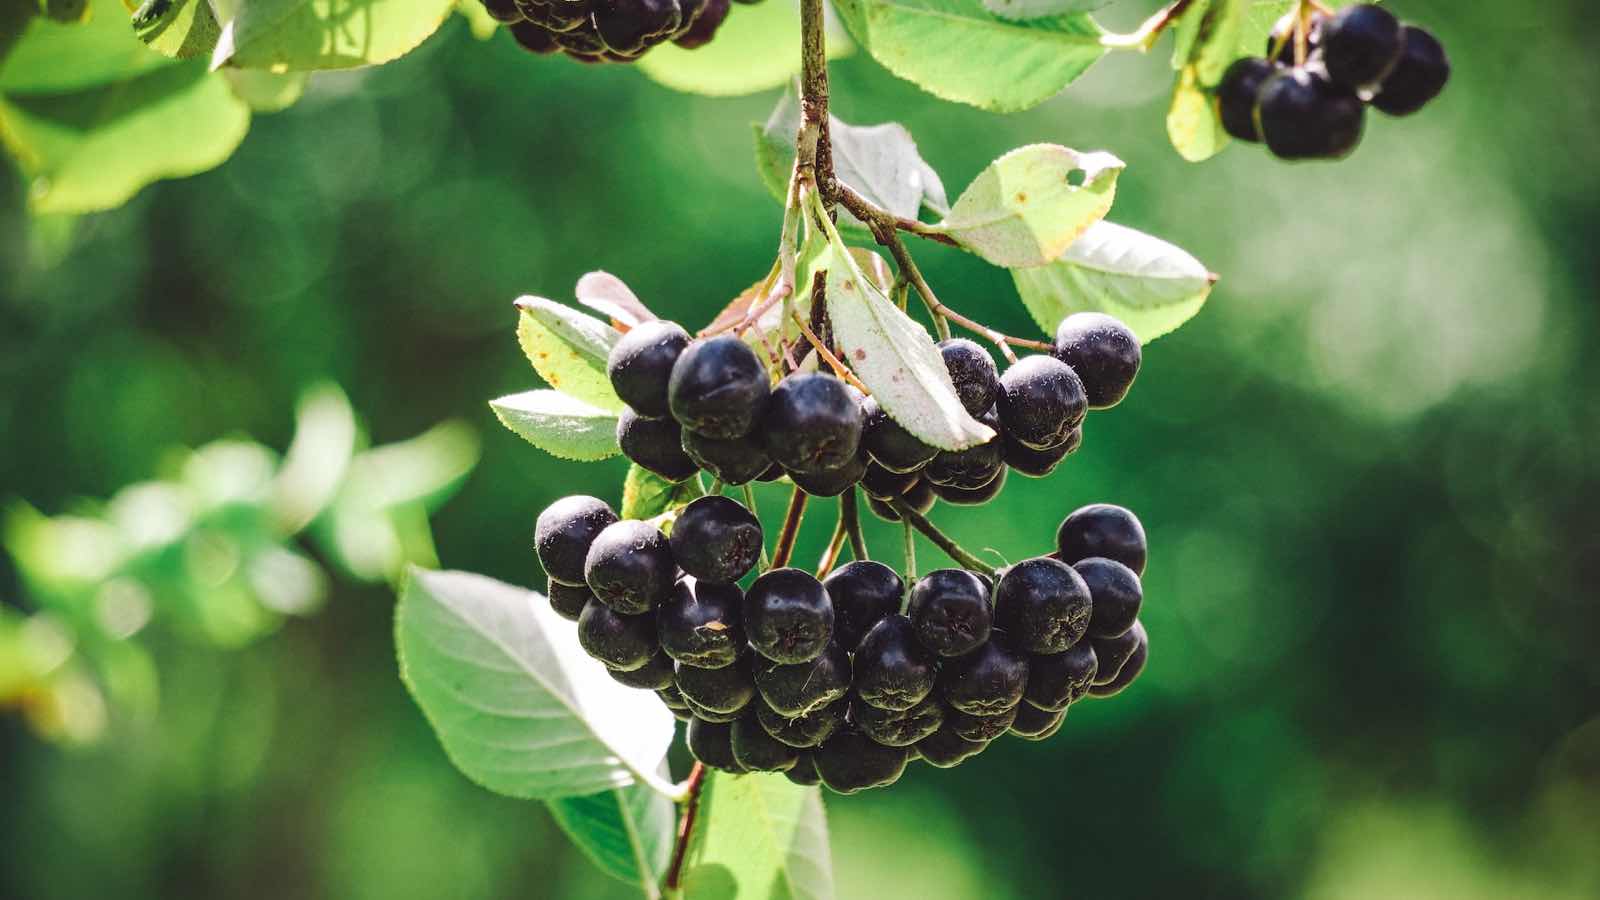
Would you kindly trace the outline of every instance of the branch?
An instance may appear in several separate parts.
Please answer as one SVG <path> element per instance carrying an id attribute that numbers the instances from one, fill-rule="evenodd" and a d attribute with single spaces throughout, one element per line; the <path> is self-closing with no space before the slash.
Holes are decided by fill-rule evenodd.
<path id="1" fill-rule="evenodd" d="M 805 492 L 796 486 L 793 490 L 776 546 L 773 552 L 771 568 L 781 568 L 788 564 L 793 551 L 808 498 Z"/>
<path id="2" fill-rule="evenodd" d="M 687 783 L 687 791 L 684 803 L 685 809 L 680 823 L 670 864 L 665 877 L 665 889 L 667 893 L 674 894 L 678 892 L 684 862 L 698 809 L 699 800 L 706 774 L 706 767 L 697 761 L 691 770 Z"/>
<path id="3" fill-rule="evenodd" d="M 870 559 L 860 520 L 857 489 L 853 487 L 842 494 L 840 500 L 842 517 L 850 543 L 853 559 L 864 560 Z"/>
<path id="4" fill-rule="evenodd" d="M 1166 7 L 1151 16 L 1136 31 L 1126 34 L 1108 33 L 1101 38 L 1100 45 L 1109 49 L 1147 52 L 1152 48 L 1164 31 L 1186 12 L 1193 0 L 1175 0 Z"/>
<path id="5" fill-rule="evenodd" d="M 797 169 L 812 175 L 826 207 L 831 210 L 835 187 L 835 181 L 829 133 L 829 96 L 823 0 L 801 0 L 800 7 L 802 36 L 800 93 L 802 124 L 797 139 Z"/>
<path id="6" fill-rule="evenodd" d="M 889 501 L 890 506 L 910 525 L 925 536 L 948 555 L 953 560 L 964 568 L 991 576 L 995 575 L 995 569 L 976 557 L 946 535 L 928 519 L 902 499 L 898 498 Z"/>

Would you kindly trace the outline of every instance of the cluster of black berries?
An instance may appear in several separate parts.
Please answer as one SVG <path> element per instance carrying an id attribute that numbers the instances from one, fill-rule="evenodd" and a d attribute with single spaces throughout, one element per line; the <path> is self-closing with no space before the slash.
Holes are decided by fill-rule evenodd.
<path id="1" fill-rule="evenodd" d="M 1238 60 L 1226 72 L 1216 91 L 1220 121 L 1228 134 L 1248 142 L 1264 141 L 1273 154 L 1286 159 L 1339 158 L 1354 150 L 1362 135 L 1366 103 L 1394 117 L 1414 113 L 1440 93 L 1449 77 L 1450 67 L 1441 43 L 1424 28 L 1401 23 L 1392 13 L 1376 5 L 1364 4 L 1348 7 L 1331 16 L 1317 13 L 1309 20 L 1306 37 L 1311 53 L 1303 65 L 1294 65 L 1296 49 L 1293 33 L 1295 11 L 1276 27 L 1264 58 L 1249 57 Z"/>
<path id="2" fill-rule="evenodd" d="M 1052 354 L 1024 357 L 1001 373 L 986 350 L 968 339 L 948 339 L 939 345 L 958 397 L 968 412 L 994 430 L 994 437 L 980 446 L 945 452 L 922 442 L 889 416 L 877 401 L 831 373 L 793 373 L 772 386 L 766 366 L 750 346 L 730 334 L 696 341 L 679 325 L 659 320 L 635 326 L 614 347 L 607 364 L 611 383 L 627 407 L 618 421 L 617 438 L 628 459 L 668 480 L 681 482 L 703 469 L 730 486 L 787 476 L 809 495 L 835 497 L 859 483 L 868 494 L 872 510 L 891 521 L 900 517 L 891 504 L 898 502 L 925 513 L 938 498 L 954 504 L 982 504 L 999 495 L 1008 468 L 1030 477 L 1043 477 L 1080 445 L 1086 411 L 1114 406 L 1125 395 L 1140 366 L 1140 341 L 1118 320 L 1099 313 L 1077 313 L 1060 323 Z"/>
<path id="3" fill-rule="evenodd" d="M 651 48 L 669 40 L 689 50 L 709 43 L 729 13 L 731 0 L 481 0 L 490 17 L 505 24 L 519 45 L 536 54 L 562 53 L 581 62 L 632 62 Z M 760 0 L 737 0 L 746 4 Z"/>
<path id="4" fill-rule="evenodd" d="M 943 768 L 958 765 L 1007 732 L 1035 741 L 1057 732 L 1072 701 L 1118 694 L 1145 666 L 1149 640 L 1138 618 L 1147 548 L 1143 527 L 1126 509 L 1098 503 L 1072 512 L 1059 527 L 1056 552 L 1002 569 L 996 580 L 961 569 L 936 570 L 917 580 L 907 597 L 901 577 L 882 563 L 858 559 L 821 579 L 796 568 L 771 569 L 740 589 L 762 551 L 762 529 L 755 515 L 731 498 L 714 495 L 694 500 L 678 514 L 669 538 L 648 522 L 621 520 L 602 500 L 567 496 L 537 518 L 536 549 L 550 579 L 550 601 L 558 614 L 577 620 L 580 643 L 623 685 L 653 690 L 687 726 L 687 746 L 701 763 L 730 772 L 783 771 L 793 781 L 849 793 L 894 782 L 914 757 Z"/>

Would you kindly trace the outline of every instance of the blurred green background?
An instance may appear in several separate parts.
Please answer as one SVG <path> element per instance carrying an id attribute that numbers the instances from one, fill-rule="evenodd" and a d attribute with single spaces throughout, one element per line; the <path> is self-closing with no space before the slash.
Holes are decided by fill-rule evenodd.
<path id="1" fill-rule="evenodd" d="M 1534 5 L 1406 0 L 1393 8 L 1439 33 L 1456 66 L 1444 98 L 1412 120 L 1373 119 L 1359 153 L 1338 165 L 1286 166 L 1244 147 L 1198 167 L 1180 162 L 1162 131 L 1170 73 L 1161 54 L 1109 58 L 1058 99 L 1007 118 L 935 101 L 858 56 L 834 65 L 835 113 L 853 122 L 904 121 L 954 193 L 994 155 L 1031 140 L 1112 150 L 1129 162 L 1112 218 L 1179 243 L 1223 276 L 1206 310 L 1182 330 L 1151 345 L 1131 400 L 1090 420 L 1083 451 L 1046 481 L 1017 480 L 988 508 L 934 513 L 960 540 L 1014 557 L 1047 549 L 1059 518 L 1086 501 L 1120 502 L 1141 514 L 1153 544 L 1145 607 L 1154 653 L 1140 684 L 1113 702 L 1080 703 L 1054 741 L 1005 741 L 953 772 L 914 766 L 894 789 L 828 801 L 842 897 L 1593 897 L 1600 893 L 1600 441 L 1600 332 L 1596 309 L 1600 123 L 1593 9 L 1575 0 Z M 630 71 L 530 58 L 503 35 L 481 44 L 455 21 L 414 55 L 382 69 L 313 77 L 306 99 L 283 114 L 259 117 L 240 151 L 217 171 L 148 188 L 125 208 L 72 222 L 28 222 L 17 173 L 0 174 L 0 495 L 55 513 L 153 474 L 167 449 L 243 432 L 283 449 L 301 390 L 326 378 L 342 385 L 377 443 L 408 437 L 455 416 L 484 435 L 482 463 L 433 525 L 441 562 L 534 587 L 544 582 L 529 546 L 534 515 L 555 497 L 580 490 L 616 499 L 624 465 L 556 462 L 495 424 L 485 401 L 535 383 L 513 337 L 512 297 L 529 291 L 566 301 L 579 274 L 600 267 L 622 276 L 657 312 L 698 325 L 768 269 L 780 216 L 752 166 L 750 123 L 764 120 L 776 94 L 720 101 L 668 92 Z M 542 807 L 485 794 L 453 770 L 395 675 L 389 590 L 341 580 L 322 612 L 242 651 L 208 649 L 159 632 L 145 636 L 159 664 L 161 705 L 153 720 L 113 717 L 108 739 L 86 748 L 49 745 L 0 715 L 0 897 L 628 897 L 568 846 Z M 1033 333 L 1006 273 L 951 250 L 913 247 L 944 301 L 1013 333 Z M 1132 27 L 1154 4 L 1120 0 L 1101 14 L 1108 26 Z M 819 503 L 799 555 L 815 559 L 831 525 Z M 0 553 L 0 602 L 29 605 Z M 897 532 L 874 520 L 868 540 L 894 561 Z M 777 517 L 783 497 L 767 490 L 763 513 Z"/>

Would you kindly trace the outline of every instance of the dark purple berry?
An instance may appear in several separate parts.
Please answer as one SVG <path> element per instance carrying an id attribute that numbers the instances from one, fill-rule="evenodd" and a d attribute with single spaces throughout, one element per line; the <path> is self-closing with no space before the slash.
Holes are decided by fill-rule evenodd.
<path id="1" fill-rule="evenodd" d="M 755 697 L 755 685 L 751 670 L 751 657 L 747 654 L 734 664 L 715 669 L 703 669 L 678 662 L 675 668 L 675 685 L 693 708 L 701 708 L 715 713 L 732 714 L 744 709 Z"/>
<path id="2" fill-rule="evenodd" d="M 976 649 L 985 643 L 990 635 L 993 619 L 988 587 L 973 573 L 958 568 L 932 571 L 919 580 L 911 591 L 907 613 L 922 644 L 933 653 L 947 657 L 959 657 Z"/>
<path id="3" fill-rule="evenodd" d="M 667 399 L 667 387 L 673 365 L 691 341 L 688 332 L 676 323 L 658 320 L 639 324 L 630 329 L 613 347 L 608 357 L 607 372 L 610 382 L 618 397 L 640 415 L 656 418 L 666 418 L 670 412 Z"/>
<path id="4" fill-rule="evenodd" d="M 988 426 L 995 432 L 994 436 L 984 443 L 958 451 L 942 450 L 922 471 L 922 478 L 930 483 L 970 490 L 980 489 L 997 478 L 1004 467 L 1004 436 L 998 407 L 992 407 L 977 416 L 977 420 Z"/>
<path id="5" fill-rule="evenodd" d="M 1093 610 L 1087 632 L 1091 637 L 1108 638 L 1121 634 L 1131 628 L 1139 613 L 1142 603 L 1142 586 L 1138 575 L 1122 563 L 1099 557 L 1092 557 L 1075 563 L 1073 567 L 1084 580 L 1091 594 Z"/>
<path id="6" fill-rule="evenodd" d="M 1015 719 L 1009 729 L 1009 733 L 1028 740 L 1041 741 L 1053 736 L 1060 728 L 1067 713 L 1066 709 L 1054 711 L 1046 711 L 1025 703 L 1017 707 Z"/>
<path id="7" fill-rule="evenodd" d="M 1027 703 L 1044 710 L 1054 711 L 1063 709 L 1086 694 L 1098 671 L 1098 661 L 1092 640 L 1083 640 L 1062 653 L 1046 655 L 1036 655 L 1030 658 L 1028 681 L 1024 696 Z"/>
<path id="8" fill-rule="evenodd" d="M 809 495 L 820 497 L 834 497 L 855 486 L 864 475 L 867 467 L 867 461 L 864 454 L 858 454 L 840 468 L 813 472 L 803 472 L 795 471 L 787 472 L 792 482 Z"/>
<path id="9" fill-rule="evenodd" d="M 997 405 L 1001 422 L 1007 435 L 1027 447 L 1043 450 L 1059 446 L 1067 441 L 1072 430 L 1082 422 L 1089 405 L 1084 385 L 1072 367 L 1052 356 L 1034 355 L 1025 357 L 1009 367 L 1001 377 L 1001 391 Z"/>
<path id="10" fill-rule="evenodd" d="M 617 419 L 616 437 L 623 454 L 632 462 L 672 483 L 684 482 L 698 471 L 698 466 L 683 449 L 681 429 L 677 422 L 669 418 L 646 418 L 629 409 L 624 409 Z"/>
<path id="11" fill-rule="evenodd" d="M 1219 119 L 1226 133 L 1237 139 L 1249 142 L 1259 142 L 1261 138 L 1256 125 L 1254 113 L 1261 85 L 1277 68 L 1273 63 L 1261 58 L 1245 57 L 1237 60 L 1226 70 L 1216 89 Z"/>
<path id="12" fill-rule="evenodd" d="M 1006 478 L 1006 469 L 1002 467 L 995 478 L 982 487 L 972 489 L 936 484 L 931 485 L 934 494 L 942 501 L 957 506 L 982 506 L 994 500 L 1003 490 Z"/>
<path id="13" fill-rule="evenodd" d="M 784 378 L 772 392 L 761 426 L 764 443 L 769 456 L 791 473 L 812 474 L 840 469 L 856 458 L 863 428 L 862 408 L 844 381 L 830 374 L 798 373 Z"/>
<path id="14" fill-rule="evenodd" d="M 596 536 L 608 526 L 618 521 L 616 513 L 605 502 L 591 496 L 573 495 L 558 500 L 541 512 L 537 519 L 535 539 L 537 555 L 549 578 L 567 585 L 581 586 L 586 584 L 584 573 L 585 557 Z"/>
<path id="15" fill-rule="evenodd" d="M 771 467 L 781 477 L 781 471 L 768 457 L 758 434 L 754 433 L 731 439 L 714 439 L 683 429 L 681 437 L 683 450 L 694 463 L 729 485 L 742 485 L 759 478 Z"/>
<path id="16" fill-rule="evenodd" d="M 576 621 L 589 600 L 593 598 L 593 593 L 585 586 L 574 586 L 561 583 L 552 578 L 548 580 L 548 598 L 552 608 L 559 616 L 570 621 Z"/>
<path id="17" fill-rule="evenodd" d="M 890 746 L 907 747 L 931 735 L 943 725 L 946 711 L 941 701 L 935 697 L 928 697 L 910 708 L 901 710 L 886 710 L 858 700 L 850 705 L 850 720 L 860 731 L 875 742 Z"/>
<path id="18" fill-rule="evenodd" d="M 1388 73 L 1401 54 L 1403 45 L 1400 21 L 1390 12 L 1374 4 L 1359 4 L 1343 8 L 1321 25 L 1319 43 L 1322 60 L 1331 81 L 1346 88 L 1355 89 L 1378 80 Z"/>
<path id="19" fill-rule="evenodd" d="M 957 710 L 975 715 L 992 715 L 1018 705 L 1025 691 L 1028 675 L 1028 658 L 999 632 L 994 632 L 985 644 L 967 655 L 946 661 L 942 664 L 937 681 L 939 692 L 948 703 Z"/>
<path id="20" fill-rule="evenodd" d="M 915 749 L 922 759 L 939 768 L 951 768 L 982 752 L 989 744 L 989 740 L 973 741 L 956 734 L 948 720 L 940 729 L 931 735 L 917 742 Z"/>
<path id="21" fill-rule="evenodd" d="M 892 784 L 903 772 L 909 757 L 908 749 L 881 745 L 857 731 L 847 730 L 836 734 L 812 753 L 821 782 L 837 793 L 850 794 L 863 790 Z"/>
<path id="22" fill-rule="evenodd" d="M 797 663 L 758 662 L 755 674 L 756 687 L 766 704 L 779 714 L 796 717 L 803 716 L 825 707 L 844 697 L 850 689 L 852 677 L 850 656 L 835 643 L 830 643 L 815 659 Z"/>
<path id="23" fill-rule="evenodd" d="M 984 714 L 974 714 L 952 709 L 946 718 L 946 725 L 954 735 L 970 742 L 988 742 L 1006 733 L 1014 722 L 1019 712 L 1018 705 L 997 712 Z"/>
<path id="24" fill-rule="evenodd" d="M 673 417 L 685 428 L 706 437 L 725 440 L 742 437 L 750 432 L 762 414 L 770 393 L 770 380 L 765 366 L 753 350 L 741 340 L 728 334 L 690 343 L 672 368 L 668 389 L 669 406 Z"/>
<path id="25" fill-rule="evenodd" d="M 1067 440 L 1059 446 L 1048 450 L 1037 450 L 1024 446 L 1006 434 L 1003 447 L 1003 460 L 1010 469 L 1025 477 L 1040 478 L 1049 475 L 1065 457 L 1076 451 L 1082 444 L 1082 425 L 1070 432 Z"/>
<path id="26" fill-rule="evenodd" d="M 879 621 L 861 641 L 854 659 L 854 686 L 857 696 L 868 704 L 887 710 L 904 710 L 918 704 L 932 692 L 936 675 L 937 658 L 922 645 L 910 620 L 904 615 L 891 615 Z"/>
<path id="27" fill-rule="evenodd" d="M 1265 55 L 1273 61 L 1287 66 L 1296 64 L 1296 48 L 1293 33 L 1299 10 L 1292 9 L 1275 23 L 1266 44 Z M 1306 32 L 1306 47 L 1308 53 L 1319 46 L 1321 37 L 1321 28 L 1327 18 L 1326 14 L 1314 12 L 1307 21 Z M 1278 51 L 1276 56 L 1273 55 L 1274 49 Z"/>
<path id="28" fill-rule="evenodd" d="M 1081 380 L 1090 409 L 1103 409 L 1115 406 L 1122 400 L 1134 381 L 1141 363 L 1142 353 L 1139 338 L 1121 321 L 1104 313 L 1080 312 L 1068 316 L 1058 325 L 1054 341 L 1054 356 L 1071 367 Z M 1248 120 L 1254 100 L 1252 96 L 1251 105 L 1244 108 L 1244 115 Z"/>
<path id="29" fill-rule="evenodd" d="M 580 615 L 577 625 L 579 644 L 587 653 L 610 668 L 626 671 L 639 668 L 648 663 L 658 650 L 655 619 L 652 615 L 622 615 L 597 599 L 588 603 Z"/>
<path id="30" fill-rule="evenodd" d="M 712 669 L 724 667 L 736 662 L 746 643 L 741 616 L 743 593 L 736 585 L 718 585 L 687 578 L 677 584 L 671 596 L 657 610 L 658 636 L 663 651 L 677 661 L 699 668 Z"/>
<path id="31" fill-rule="evenodd" d="M 1098 661 L 1098 670 L 1091 683 L 1097 685 L 1105 685 L 1115 680 L 1126 663 L 1133 655 L 1142 641 L 1145 633 L 1142 623 L 1136 622 L 1130 629 L 1117 637 L 1100 639 L 1091 639 Z"/>
<path id="32" fill-rule="evenodd" d="M 802 751 L 797 756 L 794 766 L 784 772 L 785 777 L 794 784 L 805 786 L 813 786 L 820 783 L 820 776 L 815 765 L 814 754 L 808 751 Z"/>
<path id="33" fill-rule="evenodd" d="M 798 750 L 773 738 L 757 720 L 755 713 L 748 712 L 732 724 L 730 730 L 731 748 L 735 761 L 743 768 L 749 771 L 783 771 L 793 767 L 798 757 Z"/>
<path id="34" fill-rule="evenodd" d="M 855 560 L 834 570 L 822 582 L 835 612 L 833 639 L 847 651 L 856 652 L 863 637 L 884 617 L 893 615 L 900 610 L 905 587 L 898 573 L 883 563 L 869 560 Z"/>
<path id="35" fill-rule="evenodd" d="M 1430 32 L 1415 26 L 1404 26 L 1403 31 L 1404 47 L 1398 62 L 1381 83 L 1370 104 L 1388 115 L 1403 116 L 1418 111 L 1442 91 L 1449 78 L 1450 65 L 1443 47 Z"/>
<path id="36" fill-rule="evenodd" d="M 1067 516 L 1058 529 L 1057 545 L 1062 561 L 1073 564 L 1091 557 L 1103 557 L 1121 562 L 1142 577 L 1146 565 L 1147 551 L 1146 535 L 1138 518 L 1130 510 L 1110 504 L 1092 504 L 1080 508 Z"/>
<path id="37" fill-rule="evenodd" d="M 896 473 L 884 467 L 876 461 L 870 461 L 867 466 L 860 480 L 863 490 L 871 497 L 887 500 L 900 497 L 918 481 L 920 476 L 916 471 L 905 473 Z"/>
<path id="38" fill-rule="evenodd" d="M 635 614 L 646 613 L 668 597 L 673 589 L 677 568 L 666 536 L 646 521 L 623 520 L 609 525 L 595 537 L 586 556 L 584 570 L 586 582 L 597 599 L 621 613 Z"/>
<path id="39" fill-rule="evenodd" d="M 1281 70 L 1268 79 L 1261 88 L 1256 114 L 1261 133 L 1271 152 L 1283 159 L 1338 158 L 1349 154 L 1361 140 L 1364 121 L 1364 105 L 1352 89 L 1334 84 L 1315 72 L 1302 68 Z"/>
<path id="40" fill-rule="evenodd" d="M 939 342 L 938 346 L 961 403 L 970 415 L 977 416 L 990 408 L 996 401 L 1000 388 L 998 369 L 989 353 L 975 342 L 965 338 L 952 338 Z"/>
<path id="41" fill-rule="evenodd" d="M 483 0 L 482 4 L 485 10 L 492 19 L 503 24 L 513 24 L 521 22 L 524 18 L 513 0 Z"/>
<path id="42" fill-rule="evenodd" d="M 740 718 L 744 713 L 748 706 L 727 713 L 719 712 L 703 707 L 691 700 L 685 699 L 684 705 L 692 716 L 703 721 L 721 724 L 728 724 Z"/>
<path id="43" fill-rule="evenodd" d="M 999 580 L 994 592 L 995 627 L 1004 631 L 1015 646 L 1030 653 L 1049 654 L 1063 652 L 1079 641 L 1087 629 L 1092 614 L 1090 589 L 1077 571 L 1064 563 L 1047 557 L 1026 560 L 1011 566 Z"/>
<path id="44" fill-rule="evenodd" d="M 696 718 L 689 722 L 686 733 L 686 742 L 689 750 L 695 759 L 709 767 L 735 773 L 743 771 L 737 762 L 732 751 L 730 725 L 709 722 Z"/>
<path id="45" fill-rule="evenodd" d="M 595 30 L 606 48 L 626 57 L 633 57 L 677 30 L 681 24 L 681 11 L 677 0 L 595 0 L 592 15 Z"/>
<path id="46" fill-rule="evenodd" d="M 906 473 L 918 470 L 936 455 L 938 450 L 915 437 L 881 408 L 876 397 L 868 397 L 862 405 L 864 423 L 861 444 L 876 462 L 891 472 Z"/>
<path id="47" fill-rule="evenodd" d="M 808 572 L 795 568 L 781 568 L 768 571 L 754 581 L 745 595 L 743 617 L 747 637 L 751 646 L 768 659 L 782 663 L 798 663 L 814 659 L 824 650 L 832 636 L 835 616 L 833 606 L 823 585 Z"/>
<path id="48" fill-rule="evenodd" d="M 554 53 L 560 49 L 553 34 L 546 27 L 527 21 L 518 21 L 508 24 L 508 30 L 516 43 L 525 50 L 538 55 L 546 55 Z"/>
<path id="49" fill-rule="evenodd" d="M 679 32 L 673 41 L 679 46 L 685 49 L 697 49 L 710 42 L 725 19 L 731 7 L 731 0 L 704 0 L 686 28 Z"/>
<path id="50" fill-rule="evenodd" d="M 1130 685 L 1142 672 L 1147 662 L 1148 650 L 1148 637 L 1141 624 L 1136 624 L 1129 634 L 1136 634 L 1136 640 L 1133 650 L 1114 677 L 1109 681 L 1092 685 L 1089 690 L 1089 695 L 1098 698 L 1109 697 L 1119 693 Z"/>
<path id="51" fill-rule="evenodd" d="M 774 710 L 764 703 L 756 704 L 756 715 L 761 724 L 773 738 L 792 747 L 807 748 L 818 746 L 844 725 L 847 703 L 837 702 L 801 716 L 788 716 Z"/>
<path id="52" fill-rule="evenodd" d="M 717 583 L 734 583 L 754 568 L 764 547 L 762 527 L 756 516 L 739 502 L 725 496 L 711 495 L 691 501 L 677 516 L 669 542 L 675 561 L 684 572 L 704 582 Z"/>
<path id="53" fill-rule="evenodd" d="M 658 690 L 674 686 L 674 668 L 672 659 L 658 650 L 645 664 L 635 669 L 627 670 L 608 668 L 608 673 L 612 679 L 625 686 L 638 689 Z"/>

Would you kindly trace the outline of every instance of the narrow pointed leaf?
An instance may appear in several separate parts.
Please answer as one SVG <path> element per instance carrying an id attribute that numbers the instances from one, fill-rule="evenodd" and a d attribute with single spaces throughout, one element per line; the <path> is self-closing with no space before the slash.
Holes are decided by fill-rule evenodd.
<path id="1" fill-rule="evenodd" d="M 794 785 L 781 775 L 766 773 L 743 775 L 709 772 L 701 795 L 699 813 L 686 855 L 681 881 L 685 896 L 697 900 L 729 900 L 756 897 L 772 900 L 831 900 L 834 888 L 826 818 L 819 788 Z"/>
<path id="2" fill-rule="evenodd" d="M 606 370 L 606 363 L 610 350 L 621 337 L 617 330 L 596 318 L 543 298 L 524 296 L 515 301 L 521 313 L 517 332 L 520 345 L 537 372 L 552 387 L 572 397 L 605 410 L 620 411 L 623 405 L 611 386 Z"/>
<path id="3" fill-rule="evenodd" d="M 659 897 L 659 884 L 668 864 L 675 838 L 676 814 L 674 804 L 661 794 L 645 786 L 636 784 L 595 794 L 547 801 L 552 816 L 578 847 L 596 866 L 609 875 L 636 886 L 646 898 Z M 659 772 L 665 781 L 668 776 L 664 763 Z"/>
<path id="4" fill-rule="evenodd" d="M 593 461 L 608 458 L 620 452 L 616 437 L 617 414 L 590 405 L 554 390 L 534 390 L 495 399 L 489 405 L 503 425 L 546 452 L 563 459 L 582 461 Z"/>

